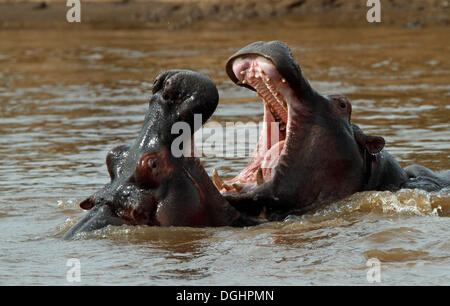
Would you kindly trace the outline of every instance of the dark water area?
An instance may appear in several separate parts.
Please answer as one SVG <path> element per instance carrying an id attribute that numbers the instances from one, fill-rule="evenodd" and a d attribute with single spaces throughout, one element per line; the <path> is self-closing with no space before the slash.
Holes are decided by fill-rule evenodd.
<path id="1" fill-rule="evenodd" d="M 253 92 L 235 86 L 227 77 L 224 67 L 228 57 L 243 46 L 255 40 L 282 40 L 288 44 L 313 87 L 325 94 L 341 93 L 349 97 L 353 106 L 352 120 L 370 134 L 386 138 L 386 149 L 404 166 L 417 163 L 435 170 L 450 170 L 450 70 L 448 28 L 401 29 L 376 27 L 361 29 L 304 28 L 285 20 L 276 23 L 250 25 L 238 30 L 211 24 L 199 30 L 101 30 L 61 31 L 13 30 L 0 32 L 0 233 L 0 285 L 70 285 L 66 278 L 68 258 L 78 258 L 81 265 L 81 285 L 367 285 L 368 259 L 377 258 L 381 263 L 381 285 L 450 285 L 450 189 L 432 193 L 416 190 L 401 190 L 397 192 L 363 192 L 300 216 L 249 228 L 204 228 L 112 227 L 82 236 L 73 242 L 60 240 L 65 231 L 85 214 L 77 204 L 109 181 L 105 163 L 106 153 L 116 145 L 133 143 L 142 124 L 154 77 L 164 69 L 191 69 L 207 74 L 218 86 L 220 97 L 219 107 L 210 121 L 222 124 L 229 122 L 258 122 L 262 120 L 263 105 Z M 226 179 L 236 175 L 251 157 L 238 155 L 225 158 L 211 154 L 201 159 L 208 173 L 215 167 Z M 258 139 L 251 140 L 242 147 L 252 149 Z"/>

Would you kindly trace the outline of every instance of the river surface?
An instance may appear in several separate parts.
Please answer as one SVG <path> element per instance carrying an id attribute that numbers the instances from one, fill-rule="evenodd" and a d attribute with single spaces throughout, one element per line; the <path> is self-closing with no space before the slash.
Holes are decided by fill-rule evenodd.
<path id="1" fill-rule="evenodd" d="M 162 70 L 175 68 L 195 70 L 207 74 L 216 82 L 220 95 L 219 107 L 211 120 L 224 124 L 228 122 L 260 122 L 264 106 L 252 91 L 235 87 L 227 77 L 224 68 L 227 58 L 237 50 L 252 41 L 277 39 L 287 42 L 313 87 L 325 94 L 342 93 L 351 98 L 353 109 L 352 120 L 363 128 L 366 133 L 385 137 L 387 150 L 404 166 L 417 162 L 434 170 L 450 169 L 450 42 L 447 28 L 393 29 L 378 27 L 335 29 L 306 28 L 289 21 L 226 27 L 215 24 L 205 24 L 196 30 L 46 30 L 7 30 L 0 33 L 0 285 L 368 285 L 368 259 L 376 258 L 380 263 L 380 285 L 450 285 L 450 190 L 430 193 L 417 190 L 360 193 L 302 216 L 248 228 L 204 228 L 112 227 L 82 236 L 73 241 L 60 240 L 65 231 L 85 214 L 77 204 L 103 186 L 109 179 L 105 164 L 106 153 L 116 145 L 133 143 L 142 124 L 154 77 Z M 225 157 L 210 154 L 201 159 L 209 175 L 215 167 L 225 179 L 236 175 L 249 159 L 248 154 Z M 72 282 L 66 276 L 71 267 L 66 265 L 71 257 L 80 260 L 81 282 Z M 252 149 L 257 139 L 251 139 L 242 146 Z"/>

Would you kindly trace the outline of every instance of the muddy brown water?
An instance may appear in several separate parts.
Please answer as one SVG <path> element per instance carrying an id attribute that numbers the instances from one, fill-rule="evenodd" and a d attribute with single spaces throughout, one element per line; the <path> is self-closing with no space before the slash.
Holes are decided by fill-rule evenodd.
<path id="1" fill-rule="evenodd" d="M 450 190 L 430 193 L 416 190 L 360 193 L 302 216 L 249 228 L 206 228 L 110 227 L 81 237 L 73 241 L 61 241 L 63 233 L 84 214 L 77 204 L 109 180 L 104 162 L 107 151 L 116 145 L 133 142 L 142 123 L 154 78 L 159 71 L 173 68 L 190 69 L 206 73 L 216 82 L 220 93 L 220 103 L 212 120 L 219 122 L 260 122 L 262 115 L 262 104 L 252 92 L 237 88 L 228 80 L 224 70 L 226 58 L 251 41 L 279 39 L 288 43 L 312 85 L 322 93 L 343 93 L 351 99 L 353 107 L 352 119 L 368 133 L 385 136 L 386 148 L 404 165 L 418 163 L 436 170 L 450 169 L 450 103 L 450 42 L 447 28 L 391 29 L 376 27 L 361 29 L 309 29 L 283 20 L 273 24 L 260 24 L 231 28 L 208 24 L 197 30 L 99 30 L 63 31 L 13 30 L 0 33 L 0 285 L 70 285 L 66 278 L 68 258 L 78 258 L 81 265 L 81 284 L 94 285 L 124 284 L 129 285 L 367 285 L 368 259 L 375 258 L 381 262 L 381 284 L 450 284 Z M 201 158 L 209 174 L 216 167 L 224 178 L 236 175 L 248 160 L 248 156 L 221 157 L 209 156 Z M 253 149 L 255 139 L 243 145 Z"/>

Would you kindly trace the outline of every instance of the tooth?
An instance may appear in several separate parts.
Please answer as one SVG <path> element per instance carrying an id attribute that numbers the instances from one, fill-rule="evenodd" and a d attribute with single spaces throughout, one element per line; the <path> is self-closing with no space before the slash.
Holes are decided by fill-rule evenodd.
<path id="1" fill-rule="evenodd" d="M 246 74 L 246 72 L 247 71 L 243 70 L 239 73 L 242 75 Z"/>
<path id="2" fill-rule="evenodd" d="M 218 190 L 220 190 L 224 188 L 228 191 L 234 188 L 232 187 L 234 186 L 230 186 L 230 185 L 223 182 L 221 178 L 220 178 L 216 169 L 213 169 L 213 173 L 212 178 L 214 184 Z"/>
<path id="3" fill-rule="evenodd" d="M 244 184 L 237 183 L 233 183 L 232 186 L 234 188 L 238 191 L 241 191 L 244 186 Z"/>
<path id="4" fill-rule="evenodd" d="M 286 83 L 286 80 L 283 78 L 281 79 L 282 83 Z"/>
<path id="5" fill-rule="evenodd" d="M 267 219 L 266 207 L 264 206 L 259 216 L 259 218 L 264 220 Z"/>
<path id="6" fill-rule="evenodd" d="M 216 169 L 213 169 L 213 171 L 212 178 L 213 182 L 218 190 L 222 189 L 224 187 L 224 183 L 221 178 L 220 178 Z"/>
<path id="7" fill-rule="evenodd" d="M 224 183 L 222 187 L 226 189 L 227 191 L 231 191 L 229 190 L 233 189 L 233 186 L 231 186 L 228 184 Z"/>
<path id="8" fill-rule="evenodd" d="M 259 166 L 257 173 L 257 184 L 258 186 L 263 184 L 264 183 L 264 179 L 261 166 Z"/>
<path id="9" fill-rule="evenodd" d="M 267 76 L 266 81 L 269 82 L 270 80 L 269 76 L 268 78 Z"/>

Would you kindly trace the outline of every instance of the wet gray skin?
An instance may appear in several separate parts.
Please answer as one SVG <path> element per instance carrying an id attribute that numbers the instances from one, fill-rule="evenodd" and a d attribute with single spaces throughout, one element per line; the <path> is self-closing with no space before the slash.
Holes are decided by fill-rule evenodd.
<path id="1" fill-rule="evenodd" d="M 215 84 L 207 77 L 196 72 L 181 70 L 170 70 L 159 74 L 153 84 L 152 95 L 142 128 L 135 142 L 130 146 L 123 145 L 112 149 L 107 155 L 106 162 L 111 181 L 93 195 L 80 203 L 81 208 L 90 210 L 81 220 L 65 233 L 64 239 L 72 238 L 80 233 L 99 229 L 108 225 L 123 225 L 190 226 L 194 227 L 231 225 L 235 226 L 252 225 L 259 222 L 244 217 L 227 203 L 214 186 L 197 158 L 193 157 L 173 157 L 171 150 L 172 141 L 181 135 L 170 132 L 174 123 L 182 121 L 189 124 L 192 132 L 187 136 L 191 138 L 194 132 L 194 121 L 194 114 L 202 114 L 202 125 L 213 114 L 218 102 L 218 94 Z"/>
<path id="2" fill-rule="evenodd" d="M 256 159 L 252 159 L 246 169 L 254 172 L 251 177 L 245 172 L 250 181 L 246 186 L 240 175 L 228 182 L 240 182 L 241 191 L 221 183 L 219 188 L 226 199 L 239 210 L 255 215 L 265 210 L 269 220 L 283 219 L 288 214 L 305 212 L 320 204 L 335 201 L 362 190 L 397 190 L 401 188 L 419 188 L 430 191 L 442 189 L 450 186 L 450 171 L 437 173 L 423 167 L 414 165 L 403 169 L 395 159 L 383 149 L 385 142 L 382 137 L 366 135 L 359 127 L 351 122 L 351 105 L 348 99 L 341 95 L 324 96 L 313 89 L 303 74 L 287 45 L 279 41 L 255 42 L 243 48 L 229 58 L 225 69 L 234 83 L 258 92 L 265 104 L 265 116 L 280 124 L 280 138 L 285 144 L 279 143 L 282 149 L 276 164 L 269 172 Z"/>

